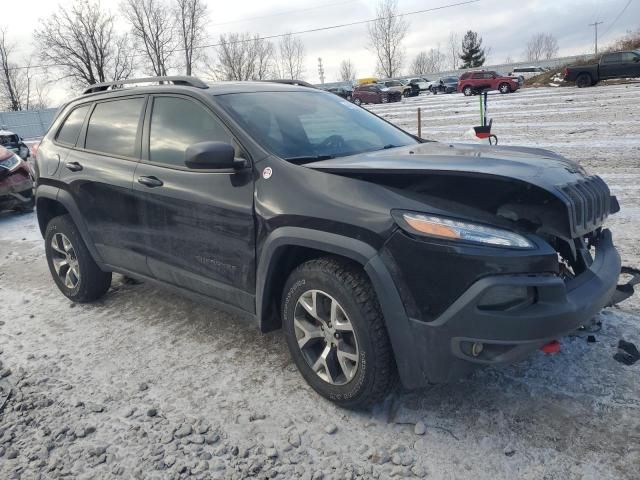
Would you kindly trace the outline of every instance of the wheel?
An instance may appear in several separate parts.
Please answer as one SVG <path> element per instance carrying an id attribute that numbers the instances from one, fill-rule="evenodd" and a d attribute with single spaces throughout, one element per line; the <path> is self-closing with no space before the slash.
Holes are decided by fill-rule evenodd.
<path id="1" fill-rule="evenodd" d="M 361 103 L 361 99 L 356 97 L 353 101 L 353 103 L 359 106 L 360 106 L 362 102 Z"/>
<path id="2" fill-rule="evenodd" d="M 352 96 L 351 95 L 347 95 L 346 98 L 347 101 L 352 102 L 353 100 Z"/>
<path id="3" fill-rule="evenodd" d="M 354 266 L 335 258 L 327 257 L 306 262 L 292 272 L 284 288 L 282 302 L 282 315 L 285 337 L 293 359 L 304 378 L 316 392 L 341 406 L 348 408 L 363 408 L 381 400 L 391 391 L 395 381 L 396 369 L 390 344 L 379 305 L 374 290 L 365 274 Z"/>
<path id="4" fill-rule="evenodd" d="M 411 91 L 409 90 L 404 90 L 402 94 L 402 96 L 406 98 L 410 96 L 411 96 Z"/>
<path id="5" fill-rule="evenodd" d="M 110 286 L 112 277 L 111 272 L 104 272 L 100 269 L 91 256 L 77 228 L 69 215 L 62 215 L 52 219 L 47 226 L 45 234 L 45 250 L 49 269 L 57 286 L 66 297 L 76 302 L 88 302 L 98 299 L 106 293 Z"/>
<path id="6" fill-rule="evenodd" d="M 509 84 L 505 83 L 501 83 L 498 87 L 499 92 L 502 94 L 506 94 L 511 92 L 511 88 L 510 88 Z"/>
<path id="7" fill-rule="evenodd" d="M 386 96 L 382 96 L 381 99 L 381 103 L 387 103 L 389 102 L 389 98 Z"/>
<path id="8" fill-rule="evenodd" d="M 463 94 L 466 96 L 470 96 L 473 95 L 473 90 L 471 86 L 465 86 L 463 90 Z"/>
<path id="9" fill-rule="evenodd" d="M 577 77 L 576 82 L 576 84 L 578 88 L 583 88 L 591 86 L 593 83 L 591 76 L 587 73 L 582 73 Z"/>

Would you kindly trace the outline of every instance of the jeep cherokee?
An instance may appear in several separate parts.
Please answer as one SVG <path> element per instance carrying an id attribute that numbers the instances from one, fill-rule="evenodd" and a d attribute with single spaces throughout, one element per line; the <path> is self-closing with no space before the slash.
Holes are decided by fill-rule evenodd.
<path id="1" fill-rule="evenodd" d="M 253 319 L 264 333 L 282 327 L 290 352 L 303 377 L 318 393 L 345 407 L 360 407 L 378 401 L 388 393 L 397 374 L 408 389 L 452 380 L 480 366 L 517 362 L 554 339 L 589 323 L 610 298 L 620 273 L 620 258 L 603 223 L 619 206 L 604 182 L 567 159 L 542 149 L 449 144 L 422 140 L 336 95 L 305 87 L 263 82 L 239 82 L 208 85 L 192 77 L 162 77 L 162 84 L 123 88 L 134 80 L 94 86 L 62 108 L 37 151 L 37 214 L 52 278 L 64 295 L 76 302 L 91 302 L 108 292 L 113 272 L 156 283 Z"/>

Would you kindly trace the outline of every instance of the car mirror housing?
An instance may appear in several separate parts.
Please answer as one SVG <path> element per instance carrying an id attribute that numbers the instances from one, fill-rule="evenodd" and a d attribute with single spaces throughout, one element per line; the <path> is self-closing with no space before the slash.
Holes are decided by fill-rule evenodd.
<path id="1" fill-rule="evenodd" d="M 185 162 L 186 166 L 192 169 L 232 169 L 236 168 L 235 155 L 235 148 L 228 143 L 215 141 L 206 141 L 193 144 L 188 147 L 185 152 Z"/>

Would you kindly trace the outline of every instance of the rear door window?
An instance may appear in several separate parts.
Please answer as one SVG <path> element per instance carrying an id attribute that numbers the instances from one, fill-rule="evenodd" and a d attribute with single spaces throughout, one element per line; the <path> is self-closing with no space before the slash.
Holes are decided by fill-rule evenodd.
<path id="1" fill-rule="evenodd" d="M 89 121 L 85 144 L 85 148 L 91 150 L 117 156 L 134 157 L 136 150 L 136 139 L 142 108 L 144 104 L 144 98 L 139 97 L 97 103 Z"/>
<path id="2" fill-rule="evenodd" d="M 602 62 L 605 63 L 617 63 L 621 61 L 621 54 L 617 53 L 613 53 L 615 54 L 610 54 L 603 56 Z"/>
<path id="3" fill-rule="evenodd" d="M 194 101 L 185 98 L 164 96 L 159 96 L 154 99 L 151 119 L 149 145 L 149 158 L 151 162 L 174 166 L 185 167 L 185 151 L 190 145 L 205 141 L 218 141 L 235 145 L 232 137 L 216 117 L 202 106 Z"/>
<path id="4" fill-rule="evenodd" d="M 81 129 L 89 109 L 91 105 L 84 105 L 73 110 L 67 117 L 59 131 L 56 140 L 61 143 L 70 146 L 75 146 Z"/>

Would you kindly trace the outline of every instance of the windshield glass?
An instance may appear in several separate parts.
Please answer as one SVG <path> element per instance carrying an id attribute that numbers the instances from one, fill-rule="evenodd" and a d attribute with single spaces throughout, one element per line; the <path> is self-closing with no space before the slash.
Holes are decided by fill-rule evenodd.
<path id="1" fill-rule="evenodd" d="M 14 134 L 9 134 L 5 135 L 0 135 L 0 146 L 1 146 L 9 148 L 14 148 L 18 147 L 19 141 L 18 136 Z"/>
<path id="2" fill-rule="evenodd" d="M 262 146 L 279 157 L 290 160 L 297 159 L 312 161 L 316 159 L 351 155 L 364 152 L 419 143 L 413 137 L 389 124 L 365 110 L 337 96 L 310 90 L 311 91 L 242 93 L 216 96 L 216 99 L 229 114 Z"/>

